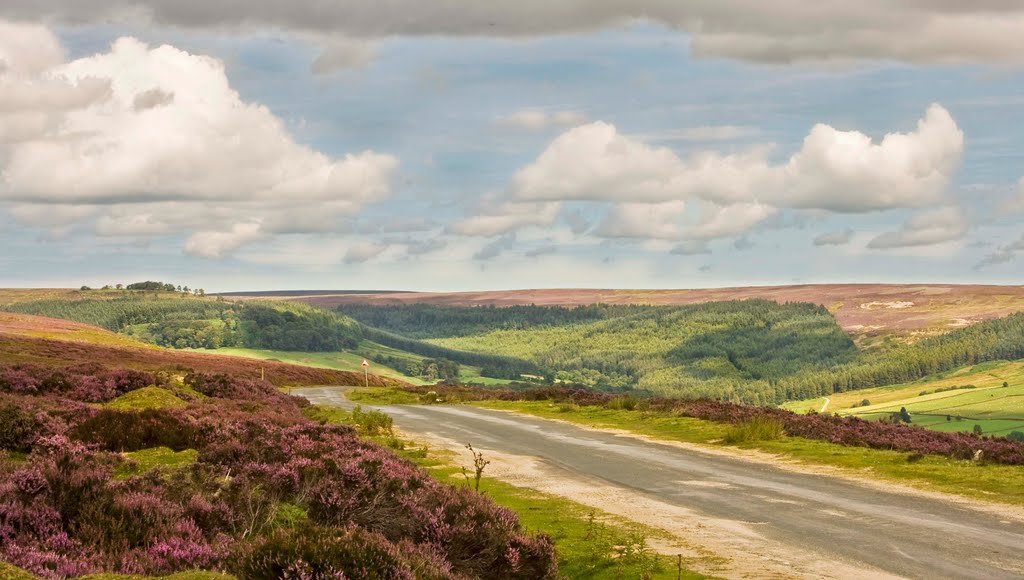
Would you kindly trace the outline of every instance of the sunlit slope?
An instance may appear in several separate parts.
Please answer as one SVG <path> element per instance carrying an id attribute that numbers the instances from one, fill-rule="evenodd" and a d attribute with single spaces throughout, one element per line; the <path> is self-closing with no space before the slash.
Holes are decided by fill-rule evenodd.
<path id="1" fill-rule="evenodd" d="M 868 419 L 880 419 L 906 408 L 910 414 L 913 424 L 941 431 L 973 431 L 978 424 L 984 434 L 1005 435 L 1014 431 L 1024 431 L 1024 361 L 992 361 L 932 376 L 913 382 L 830 395 L 825 411 L 847 415 L 853 415 Z M 826 402 L 824 398 L 789 403 L 783 406 L 798 411 L 820 411 Z"/>

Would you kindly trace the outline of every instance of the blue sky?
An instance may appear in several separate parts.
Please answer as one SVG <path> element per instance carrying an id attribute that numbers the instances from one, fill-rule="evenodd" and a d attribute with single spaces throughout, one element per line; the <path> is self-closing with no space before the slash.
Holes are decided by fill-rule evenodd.
<path id="1" fill-rule="evenodd" d="M 958 41 L 928 45 L 930 27 L 861 24 L 862 28 L 894 39 L 891 48 L 859 45 L 860 27 L 833 44 L 780 48 L 773 35 L 797 34 L 711 14 L 745 40 L 728 43 L 670 20 L 676 15 L 624 22 L 563 14 L 548 23 L 494 15 L 499 31 L 466 16 L 465 29 L 423 20 L 410 32 L 384 15 L 366 16 L 381 33 L 359 38 L 340 18 L 334 27 L 248 18 L 224 27 L 230 13 L 163 14 L 161 1 L 151 0 L 151 16 L 121 15 L 122 4 L 112 0 L 95 24 L 60 2 L 0 9 L 10 34 L 0 34 L 0 84 L 12 97 L 0 110 L 0 286 L 72 286 L 159 279 L 214 290 L 330 288 L 453 290 L 547 287 L 680 287 L 827 282 L 938 282 L 1019 283 L 1024 257 L 1024 72 L 1009 54 L 1023 34 L 1005 34 L 1001 23 L 982 39 L 973 20 Z M 920 13 L 947 27 L 948 14 Z M 329 63 L 330 72 L 312 72 L 313 62 Z M 837 11 L 836 23 L 853 17 Z"/>

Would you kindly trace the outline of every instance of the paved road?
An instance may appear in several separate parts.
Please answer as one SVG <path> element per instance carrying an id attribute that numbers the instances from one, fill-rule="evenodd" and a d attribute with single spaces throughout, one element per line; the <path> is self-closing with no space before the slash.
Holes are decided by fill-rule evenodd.
<path id="1" fill-rule="evenodd" d="M 915 578 L 1024 578 L 1024 526 L 1018 521 L 924 497 L 885 492 L 825 476 L 798 473 L 771 466 L 572 426 L 564 423 L 462 406 L 392 406 L 379 408 L 393 416 L 396 426 L 405 431 L 424 433 L 500 452 L 538 457 L 549 464 L 638 492 L 660 501 L 694 510 L 708 517 L 740 522 L 753 527 L 770 541 L 815 552 L 825 558 L 873 567 L 896 575 Z M 347 405 L 341 391 L 332 387 L 295 390 L 315 403 Z"/>

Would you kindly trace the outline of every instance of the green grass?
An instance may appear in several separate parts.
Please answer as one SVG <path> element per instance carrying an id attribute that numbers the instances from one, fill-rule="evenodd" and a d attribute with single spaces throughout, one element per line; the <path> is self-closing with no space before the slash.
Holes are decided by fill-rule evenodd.
<path id="1" fill-rule="evenodd" d="M 141 474 L 154 469 L 173 469 L 190 465 L 198 459 L 198 451 L 190 449 L 177 452 L 165 447 L 157 447 L 121 454 L 129 461 L 119 466 L 115 475 L 120 478 Z"/>
<path id="2" fill-rule="evenodd" d="M 119 410 L 169 409 L 182 408 L 187 406 L 187 402 L 179 398 L 172 392 L 163 388 L 152 386 L 128 392 L 104 405 L 108 408 Z"/>
<path id="3" fill-rule="evenodd" d="M 1024 505 L 1024 486 L 1019 485 L 1024 478 L 1024 466 L 986 465 L 931 456 L 909 463 L 906 453 L 838 445 L 796 437 L 783 437 L 776 440 L 764 440 L 741 443 L 737 447 L 771 453 L 782 459 L 806 464 L 841 468 L 850 474 L 908 485 L 916 488 L 947 493 L 1013 505 Z M 575 407 L 544 402 L 520 402 L 488 401 L 474 404 L 488 408 L 510 410 L 541 417 L 564 420 L 592 427 L 621 429 L 657 438 L 713 446 L 722 446 L 730 430 L 730 425 L 667 414 L 640 411 L 612 410 L 599 407 Z"/>
<path id="4" fill-rule="evenodd" d="M 984 434 L 1005 435 L 1013 431 L 1024 431 L 1024 361 L 992 361 L 924 378 L 914 382 L 836 394 L 831 396 L 826 411 L 870 419 L 882 418 L 905 407 L 911 415 L 913 424 L 940 431 L 973 431 L 975 425 L 981 425 Z M 823 398 L 787 403 L 782 407 L 798 412 L 819 411 L 824 402 Z M 866 399 L 871 405 L 861 406 Z M 1008 388 L 1001 387 L 1006 381 Z"/>
<path id="5" fill-rule="evenodd" d="M 553 539 L 563 577 L 576 579 L 631 578 L 677 579 L 677 559 L 654 553 L 646 544 L 648 538 L 668 537 L 662 531 L 621 518 L 560 497 L 512 485 L 489 477 L 485 469 L 479 490 L 499 504 L 516 512 L 524 529 L 530 532 L 547 534 Z M 454 485 L 467 485 L 460 466 L 454 465 L 452 454 L 433 450 L 388 436 L 380 436 L 372 439 L 389 447 L 402 457 L 417 464 L 440 481 Z M 306 411 L 307 416 L 320 420 L 351 424 L 351 414 L 335 407 L 315 406 Z M 690 579 L 704 577 L 684 568 L 680 577 Z M 684 560 L 684 566 L 694 562 Z"/>

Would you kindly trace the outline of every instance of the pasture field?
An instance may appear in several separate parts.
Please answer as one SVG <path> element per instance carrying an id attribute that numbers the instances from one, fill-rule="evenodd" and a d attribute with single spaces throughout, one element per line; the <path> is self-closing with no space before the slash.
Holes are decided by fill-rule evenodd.
<path id="1" fill-rule="evenodd" d="M 869 419 L 881 419 L 905 407 L 912 417 L 912 424 L 940 431 L 973 431 L 975 425 L 980 425 L 985 435 L 1006 435 L 1013 431 L 1024 431 L 1024 361 L 993 361 L 931 376 L 914 382 L 835 394 L 830 396 L 826 411 Z M 820 411 L 825 401 L 824 397 L 788 403 L 782 407 L 798 412 Z M 865 400 L 871 404 L 862 405 Z"/>

